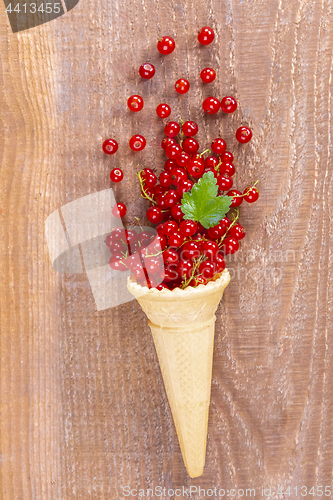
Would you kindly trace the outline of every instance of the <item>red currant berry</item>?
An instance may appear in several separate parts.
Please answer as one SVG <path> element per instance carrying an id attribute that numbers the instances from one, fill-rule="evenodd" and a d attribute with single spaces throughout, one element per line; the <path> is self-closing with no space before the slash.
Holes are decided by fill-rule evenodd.
<path id="1" fill-rule="evenodd" d="M 174 168 L 178 168 L 178 164 L 177 164 L 176 160 L 172 160 L 168 159 L 169 160 L 166 160 L 164 167 L 165 171 L 170 172 Z"/>
<path id="2" fill-rule="evenodd" d="M 116 152 L 118 149 L 118 143 L 113 139 L 108 139 L 106 140 L 105 140 L 102 147 L 104 152 L 105 153 L 109 155 L 116 153 Z"/>
<path id="3" fill-rule="evenodd" d="M 144 149 L 146 145 L 146 142 L 145 138 L 141 135 L 137 134 L 137 135 L 132 136 L 129 142 L 130 147 L 132 150 L 137 152 L 142 150 Z"/>
<path id="4" fill-rule="evenodd" d="M 215 138 L 211 144 L 211 148 L 213 152 L 217 154 L 223 154 L 226 148 L 226 143 L 223 139 L 219 138 Z"/>
<path id="5" fill-rule="evenodd" d="M 169 266 L 165 268 L 165 272 L 164 281 L 166 282 L 170 282 L 178 278 L 178 273 L 175 268 L 177 266 L 173 265 L 169 265 Z M 173 286 L 172 288 L 170 283 L 170 289 L 173 289 Z"/>
<path id="6" fill-rule="evenodd" d="M 216 271 L 215 268 L 216 267 L 213 262 L 205 261 L 204 261 L 200 264 L 199 268 L 199 272 L 202 276 L 204 278 L 207 280 L 213 278 L 215 274 Z"/>
<path id="7" fill-rule="evenodd" d="M 230 190 L 232 191 L 228 191 L 227 196 L 229 196 L 234 197 L 230 206 L 231 208 L 240 206 L 243 200 L 241 191 L 235 190 Z"/>
<path id="8" fill-rule="evenodd" d="M 109 264 L 112 269 L 121 271 L 125 271 L 128 269 L 124 261 L 125 260 L 121 254 L 114 254 L 116 255 L 112 255 L 109 261 Z"/>
<path id="9" fill-rule="evenodd" d="M 155 174 L 146 174 L 144 178 L 145 182 L 145 185 L 148 187 L 154 187 L 157 183 L 157 176 L 156 178 Z"/>
<path id="10" fill-rule="evenodd" d="M 156 228 L 155 228 L 158 234 L 164 234 L 164 223 L 162 223 L 158 225 L 157 224 Z"/>
<path id="11" fill-rule="evenodd" d="M 107 236 L 106 241 L 106 242 L 110 241 L 121 240 L 125 241 L 126 240 L 126 236 L 125 231 L 123 228 L 117 227 L 118 228 L 114 228 L 111 233 Z M 107 244 L 108 246 L 108 243 Z"/>
<path id="12" fill-rule="evenodd" d="M 114 240 L 113 242 L 112 240 L 109 246 L 110 252 L 113 254 L 124 252 L 128 251 L 127 250 L 127 247 L 123 241 L 119 240 Z"/>
<path id="13" fill-rule="evenodd" d="M 186 136 L 191 137 L 192 137 L 197 134 L 198 130 L 198 124 L 193 121 L 187 121 L 183 124 L 182 129 L 182 130 Z"/>
<path id="14" fill-rule="evenodd" d="M 209 114 L 213 114 L 217 112 L 220 108 L 220 102 L 214 97 L 207 97 L 203 102 L 202 106 L 204 111 Z"/>
<path id="15" fill-rule="evenodd" d="M 238 223 L 235 224 L 235 225 L 230 228 L 227 235 L 238 240 L 240 240 L 244 238 L 246 234 L 246 233 L 243 227 Z"/>
<path id="16" fill-rule="evenodd" d="M 208 234 L 210 237 L 211 238 L 215 240 L 221 238 L 225 233 L 227 228 L 226 225 L 220 222 L 215 226 L 208 229 Z"/>
<path id="17" fill-rule="evenodd" d="M 180 253 L 181 259 L 185 260 L 186 259 L 190 260 L 197 259 L 200 257 L 200 253 L 201 253 L 200 249 L 200 245 L 196 242 L 192 241 L 189 241 L 184 244 L 181 249 Z"/>
<path id="18" fill-rule="evenodd" d="M 177 186 L 177 193 L 182 197 L 184 193 L 192 189 L 194 183 L 190 180 L 186 179 L 188 180 L 181 181 Z"/>
<path id="19" fill-rule="evenodd" d="M 132 245 L 137 242 L 139 238 L 138 237 L 138 233 L 137 235 L 136 231 L 130 230 L 125 230 L 126 240 L 126 241 L 129 246 Z"/>
<path id="20" fill-rule="evenodd" d="M 160 245 L 161 250 L 162 250 L 166 247 L 167 243 L 167 240 L 164 234 L 158 234 L 156 238 L 156 240 Z"/>
<path id="21" fill-rule="evenodd" d="M 191 159 L 190 155 L 184 151 L 182 151 L 176 158 L 177 165 L 181 167 L 186 167 L 190 161 Z"/>
<path id="22" fill-rule="evenodd" d="M 211 43 L 214 39 L 215 34 L 214 33 L 213 29 L 209 27 L 203 27 L 198 34 L 198 39 L 199 43 L 203 45 L 207 45 Z"/>
<path id="23" fill-rule="evenodd" d="M 223 155 L 221 155 L 221 161 L 224 162 L 228 163 L 232 163 L 232 162 L 234 158 L 232 153 L 228 151 L 225 151 Z"/>
<path id="24" fill-rule="evenodd" d="M 156 111 L 157 115 L 161 118 L 166 118 L 171 115 L 171 110 L 170 106 L 164 103 L 162 103 L 157 106 Z"/>
<path id="25" fill-rule="evenodd" d="M 217 182 L 220 191 L 226 191 L 231 189 L 233 185 L 233 181 L 231 177 L 227 177 L 223 175 L 220 175 L 219 177 L 218 175 Z"/>
<path id="26" fill-rule="evenodd" d="M 185 169 L 180 167 L 176 167 L 178 168 L 174 168 L 171 172 L 172 182 L 174 185 L 178 185 L 180 182 L 184 181 L 188 178 L 187 173 Z"/>
<path id="27" fill-rule="evenodd" d="M 243 194 L 245 195 L 244 198 L 248 203 L 254 203 L 259 197 L 259 192 L 257 188 L 255 187 L 249 187 L 245 189 Z"/>
<path id="28" fill-rule="evenodd" d="M 153 238 L 154 238 L 154 234 L 150 231 L 142 231 L 138 236 L 137 238 L 140 243 L 142 247 L 147 247 L 150 243 Z"/>
<path id="29" fill-rule="evenodd" d="M 184 215 L 181 209 L 181 204 L 177 204 L 173 206 L 171 210 L 171 213 L 175 220 L 180 221 L 183 219 Z"/>
<path id="30" fill-rule="evenodd" d="M 154 188 L 154 196 L 157 197 L 162 194 L 164 194 L 167 190 L 167 188 L 159 184 Z"/>
<path id="31" fill-rule="evenodd" d="M 189 278 L 191 275 L 193 268 L 193 262 L 190 260 L 182 260 L 178 262 L 177 267 L 177 271 L 180 277 L 185 278 Z"/>
<path id="32" fill-rule="evenodd" d="M 179 94 L 183 94 L 187 93 L 190 87 L 190 82 L 189 84 L 188 80 L 182 78 L 178 80 L 177 80 L 175 84 L 175 89 Z"/>
<path id="33" fill-rule="evenodd" d="M 160 184 L 164 187 L 169 187 L 172 183 L 172 178 L 169 172 L 163 171 L 162 171 L 159 177 Z"/>
<path id="34" fill-rule="evenodd" d="M 168 239 L 168 244 L 173 247 L 179 247 L 184 243 L 185 239 L 185 238 L 182 234 L 178 232 L 173 232 L 175 233 L 171 233 Z"/>
<path id="35" fill-rule="evenodd" d="M 170 235 L 178 230 L 178 225 L 176 221 L 171 220 L 166 222 L 163 225 L 163 231 L 166 236 L 170 236 Z"/>
<path id="36" fill-rule="evenodd" d="M 198 159 L 199 160 L 192 160 L 187 166 L 187 170 L 190 175 L 195 178 L 200 178 L 202 175 L 204 171 L 204 165 L 203 161 Z"/>
<path id="37" fill-rule="evenodd" d="M 206 83 L 211 83 L 215 80 L 216 76 L 216 71 L 215 73 L 214 69 L 208 67 L 202 70 L 200 76 L 203 82 Z"/>
<path id="38" fill-rule="evenodd" d="M 124 203 L 117 203 L 112 209 L 112 213 L 115 217 L 120 218 L 124 217 L 126 215 L 127 209 Z"/>
<path id="39" fill-rule="evenodd" d="M 205 285 L 207 284 L 207 280 L 201 276 L 194 276 L 192 280 L 190 281 L 189 286 L 194 287 L 196 287 L 200 285 L 201 284 Z"/>
<path id="40" fill-rule="evenodd" d="M 212 241 L 204 241 L 202 245 L 202 251 L 204 255 L 212 260 L 216 253 L 218 252 L 219 248 L 218 244 L 216 242 Z"/>
<path id="41" fill-rule="evenodd" d="M 148 208 L 146 214 L 148 221 L 155 224 L 160 224 L 158 223 L 162 222 L 163 217 L 163 213 L 161 209 L 161 208 L 153 206 L 153 207 Z"/>
<path id="42" fill-rule="evenodd" d="M 218 272 L 222 272 L 225 268 L 226 267 L 224 257 L 223 259 L 223 255 L 222 255 L 218 252 L 215 256 L 213 261 L 215 265 L 216 271 Z"/>
<path id="43" fill-rule="evenodd" d="M 234 113 L 237 108 L 237 101 L 231 96 L 227 96 L 223 98 L 221 102 L 221 107 L 222 111 L 229 114 L 230 113 Z"/>
<path id="44" fill-rule="evenodd" d="M 213 156 L 209 156 L 205 159 L 204 164 L 204 166 L 207 167 L 213 167 L 213 168 L 217 167 L 218 163 L 219 163 L 219 159 L 217 157 Z"/>
<path id="45" fill-rule="evenodd" d="M 143 107 L 144 106 L 144 102 L 141 96 L 137 95 L 134 95 L 130 96 L 127 102 L 129 109 L 135 112 L 136 112 L 140 111 Z"/>
<path id="46" fill-rule="evenodd" d="M 180 197 L 176 190 L 170 190 L 164 195 L 165 197 L 166 206 L 169 208 L 172 208 L 175 204 L 179 203 L 181 198 Z"/>
<path id="47" fill-rule="evenodd" d="M 228 163 L 224 162 L 220 165 L 219 169 L 221 174 L 226 174 L 230 176 L 233 176 L 235 173 L 235 168 L 233 164 L 232 163 Z"/>
<path id="48" fill-rule="evenodd" d="M 141 65 L 139 69 L 139 73 L 142 78 L 146 79 L 150 79 L 154 76 L 155 72 L 155 68 L 152 64 L 148 63 L 144 63 L 146 64 Z"/>
<path id="49" fill-rule="evenodd" d="M 187 137 L 183 142 L 182 146 L 184 150 L 185 151 L 192 154 L 197 152 L 199 148 L 199 143 L 194 139 L 190 137 Z"/>
<path id="50" fill-rule="evenodd" d="M 179 154 L 180 154 L 182 150 L 180 146 L 176 143 L 169 145 L 166 150 L 166 154 L 169 159 L 176 159 Z"/>
<path id="51" fill-rule="evenodd" d="M 170 248 L 170 249 L 165 250 L 163 253 L 163 260 L 166 265 L 175 264 L 179 261 L 179 256 L 176 250 Z"/>
<path id="52" fill-rule="evenodd" d="M 217 172 L 214 167 L 205 167 L 204 172 L 204 173 L 209 172 L 213 172 L 215 178 L 219 177 L 218 176 L 218 172 Z"/>
<path id="53" fill-rule="evenodd" d="M 192 236 L 197 232 L 198 228 L 198 227 L 195 221 L 189 220 L 185 220 L 180 223 L 179 229 L 182 234 L 187 237 L 191 237 Z"/>
<path id="54" fill-rule="evenodd" d="M 114 168 L 110 173 L 110 177 L 111 181 L 116 182 L 120 182 L 123 178 L 123 174 L 122 170 L 118 168 Z"/>
<path id="55" fill-rule="evenodd" d="M 169 146 L 173 144 L 177 144 L 175 140 L 175 139 L 169 137 L 165 137 L 162 141 L 161 146 L 164 151 L 166 151 L 166 150 Z"/>
<path id="56" fill-rule="evenodd" d="M 160 39 L 159 39 L 157 44 L 157 48 L 160 53 L 164 55 L 168 55 L 172 53 L 174 51 L 175 47 L 175 43 L 174 39 L 168 36 L 165 36 Z"/>
<path id="57" fill-rule="evenodd" d="M 243 144 L 247 143 L 251 140 L 252 136 L 252 132 L 248 127 L 242 126 L 236 131 L 236 138 L 238 141 L 239 142 Z"/>
<path id="58" fill-rule="evenodd" d="M 166 199 L 165 194 L 161 194 L 156 197 L 156 198 L 158 206 L 163 210 L 166 210 L 168 207 Z"/>
<path id="59" fill-rule="evenodd" d="M 231 223 L 230 219 L 227 217 L 223 217 L 225 218 L 222 218 L 220 222 L 219 223 L 219 224 L 223 224 L 224 225 L 226 229 L 230 227 Z"/>
<path id="60" fill-rule="evenodd" d="M 171 121 L 172 122 L 168 122 L 164 129 L 164 132 L 166 136 L 172 138 L 178 135 L 180 131 L 180 127 L 178 123 Z"/>
<path id="61" fill-rule="evenodd" d="M 232 254 L 238 251 L 239 247 L 239 243 L 237 239 L 229 237 L 223 241 L 223 243 L 222 248 L 225 254 Z"/>
<path id="62" fill-rule="evenodd" d="M 167 285 L 166 284 L 162 282 L 161 284 L 160 282 L 160 284 L 156 286 L 156 289 L 160 291 L 164 289 L 169 289 Z"/>

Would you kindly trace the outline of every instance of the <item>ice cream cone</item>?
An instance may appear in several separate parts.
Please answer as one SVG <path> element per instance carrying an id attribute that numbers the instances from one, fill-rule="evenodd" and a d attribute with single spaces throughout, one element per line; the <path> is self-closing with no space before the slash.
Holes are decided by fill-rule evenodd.
<path id="1" fill-rule="evenodd" d="M 224 291 L 230 280 L 229 272 L 225 269 L 216 280 L 197 287 L 189 287 L 184 290 L 177 288 L 171 291 L 166 289 L 160 291 L 141 286 L 132 279 L 128 281 L 128 290 L 135 296 L 148 318 L 155 345 L 168 398 L 171 408 L 184 462 L 189 475 L 196 478 L 202 474 L 205 462 L 206 446 L 211 384 L 214 339 L 215 313 Z"/>

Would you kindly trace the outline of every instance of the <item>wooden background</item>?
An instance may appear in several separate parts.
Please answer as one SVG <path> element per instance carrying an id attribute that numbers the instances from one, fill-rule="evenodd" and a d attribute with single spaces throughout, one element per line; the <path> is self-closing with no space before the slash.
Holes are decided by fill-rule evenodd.
<path id="1" fill-rule="evenodd" d="M 333 0 L 185 0 L 173 2 L 146 0 L 82 0 L 70 13 L 45 25 L 12 35 L 3 4 L 0 0 L 0 148 L 1 356 L 0 497 L 5 500 L 124 499 L 123 486 L 134 488 L 198 486 L 205 488 L 253 488 L 291 486 L 292 499 L 301 497 L 300 486 L 331 486 L 333 469 L 333 424 L 332 183 L 332 96 Z M 198 119 L 200 143 L 204 146 L 221 133 L 235 155 L 236 185 L 243 188 L 258 178 L 261 195 L 258 204 L 241 206 L 241 219 L 248 233 L 238 258 L 228 264 L 234 275 L 218 310 L 206 465 L 204 475 L 192 481 L 186 474 L 146 318 L 136 301 L 98 313 L 85 275 L 58 274 L 52 269 L 44 235 L 44 222 L 48 215 L 60 206 L 79 197 L 110 187 L 109 172 L 116 164 L 124 167 L 125 179 L 116 189 L 117 200 L 128 204 L 127 224 L 134 223 L 136 214 L 143 219 L 145 203 L 140 197 L 134 174 L 137 162 L 160 171 L 164 160 L 161 150 L 162 126 L 153 109 L 165 99 L 173 108 L 172 119 Z M 200 106 L 205 95 L 235 95 L 240 105 L 234 116 L 204 117 Z M 156 40 L 165 33 L 176 37 L 177 51 L 162 59 L 156 49 Z M 205 24 L 213 27 L 218 35 L 210 47 L 197 47 L 196 31 Z M 246 146 L 235 145 L 234 132 L 240 124 L 249 124 L 254 130 L 254 139 Z M 127 142 L 130 135 L 142 132 L 149 144 L 141 154 L 130 153 Z M 145 109 L 135 117 L 126 107 L 127 97 L 135 92 L 145 97 Z M 142 82 L 136 73 L 140 64 L 149 60 L 157 66 L 153 81 Z M 101 150 L 102 141 L 111 135 L 121 144 L 116 157 L 106 157 Z M 193 86 L 187 96 L 174 96 L 174 80 L 188 75 Z M 199 83 L 199 71 L 210 64 L 219 75 L 210 88 Z M 303 498 L 315 498 L 303 490 Z"/>

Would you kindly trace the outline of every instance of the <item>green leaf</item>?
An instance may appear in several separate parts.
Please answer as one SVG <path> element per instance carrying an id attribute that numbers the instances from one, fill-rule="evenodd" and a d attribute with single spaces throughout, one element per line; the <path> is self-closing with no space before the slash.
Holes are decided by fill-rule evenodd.
<path id="1" fill-rule="evenodd" d="M 184 194 L 181 202 L 184 215 L 184 219 L 190 219 L 200 223 L 207 229 L 216 225 L 225 215 L 228 211 L 232 201 L 232 197 L 226 196 L 217 196 L 218 188 L 213 172 L 206 172 L 198 182 L 192 188 L 192 189 Z"/>

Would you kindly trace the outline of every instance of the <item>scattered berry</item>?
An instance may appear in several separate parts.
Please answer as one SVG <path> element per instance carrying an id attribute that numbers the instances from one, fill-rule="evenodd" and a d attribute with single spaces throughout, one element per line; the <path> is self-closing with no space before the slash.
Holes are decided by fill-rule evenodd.
<path id="1" fill-rule="evenodd" d="M 181 153 L 182 149 L 177 143 L 176 143 L 169 145 L 166 150 L 166 154 L 169 159 L 176 159 L 177 156 Z"/>
<path id="2" fill-rule="evenodd" d="M 216 138 L 211 144 L 211 148 L 214 153 L 219 154 L 223 154 L 226 148 L 226 143 L 223 139 L 219 138 Z"/>
<path id="3" fill-rule="evenodd" d="M 232 254 L 238 251 L 239 247 L 239 243 L 237 239 L 229 237 L 227 237 L 223 242 L 222 248 L 226 255 L 227 254 Z"/>
<path id="4" fill-rule="evenodd" d="M 219 163 L 219 159 L 217 157 L 213 156 L 210 156 L 205 159 L 204 164 L 205 167 L 213 167 L 213 168 L 217 167 L 218 163 Z"/>
<path id="5" fill-rule="evenodd" d="M 182 146 L 185 152 L 192 154 L 196 153 L 198 151 L 199 147 L 199 143 L 194 139 L 190 137 L 187 137 L 183 142 Z"/>
<path id="6" fill-rule="evenodd" d="M 183 94 L 187 93 L 190 87 L 190 82 L 189 84 L 188 80 L 182 78 L 178 80 L 177 80 L 175 84 L 175 89 L 179 94 Z"/>
<path id="7" fill-rule="evenodd" d="M 190 175 L 195 178 L 200 178 L 202 175 L 204 171 L 204 165 L 203 161 L 198 159 L 199 160 L 191 160 L 187 166 L 187 170 Z"/>
<path id="8" fill-rule="evenodd" d="M 203 45 L 207 45 L 211 43 L 214 39 L 215 34 L 214 33 L 213 29 L 209 27 L 203 27 L 198 34 L 198 41 Z"/>
<path id="9" fill-rule="evenodd" d="M 230 190 L 231 189 L 233 185 L 233 181 L 231 177 L 227 177 L 223 175 L 221 175 L 217 177 L 217 185 L 218 183 L 219 190 L 224 191 Z"/>
<path id="10" fill-rule="evenodd" d="M 193 121 L 187 121 L 183 124 L 182 129 L 182 130 L 186 136 L 191 137 L 192 137 L 197 134 L 198 130 L 198 124 Z"/>
<path id="11" fill-rule="evenodd" d="M 227 193 L 227 196 L 233 197 L 233 200 L 230 206 L 232 208 L 240 206 L 243 200 L 241 191 L 236 190 L 232 190 Z"/>
<path id="12" fill-rule="evenodd" d="M 221 160 L 224 162 L 228 163 L 232 163 L 232 162 L 234 158 L 232 153 L 228 151 L 225 151 L 223 155 L 221 155 Z"/>
<path id="13" fill-rule="evenodd" d="M 185 152 L 186 151 L 182 151 L 176 158 L 176 163 L 177 161 L 178 166 L 182 167 L 186 167 L 190 161 L 191 159 L 190 154 Z"/>
<path id="14" fill-rule="evenodd" d="M 155 68 L 152 64 L 148 63 L 144 63 L 146 64 L 141 65 L 139 69 L 139 73 L 142 78 L 146 79 L 150 79 L 154 76 L 155 72 Z"/>
<path id="15" fill-rule="evenodd" d="M 162 103 L 157 106 L 156 111 L 157 115 L 161 118 L 165 118 L 169 117 L 171 113 L 171 109 L 169 105 L 165 103 Z"/>
<path id="16" fill-rule="evenodd" d="M 123 174 L 122 170 L 118 168 L 114 168 L 110 173 L 110 177 L 111 181 L 116 182 L 120 182 L 123 178 Z"/>
<path id="17" fill-rule="evenodd" d="M 222 111 L 229 114 L 235 112 L 237 108 L 237 101 L 231 96 L 226 96 L 228 97 L 224 97 L 221 102 L 221 107 Z"/>
<path id="18" fill-rule="evenodd" d="M 157 44 L 157 48 L 160 53 L 164 55 L 168 55 L 172 53 L 174 51 L 175 47 L 175 43 L 174 39 L 168 36 L 165 36 L 160 39 L 159 40 Z"/>
<path id="19" fill-rule="evenodd" d="M 151 207 L 147 210 L 146 214 L 148 221 L 155 224 L 159 224 L 162 220 L 163 219 L 163 215 L 162 210 L 158 207 Z"/>
<path id="20" fill-rule="evenodd" d="M 161 146 L 164 150 L 165 151 L 171 145 L 176 143 L 175 139 L 169 137 L 165 137 L 162 141 Z"/>
<path id="21" fill-rule="evenodd" d="M 257 188 L 255 187 L 249 187 L 245 189 L 243 194 L 245 195 L 243 199 L 249 203 L 253 203 L 258 200 L 259 196 L 259 192 Z"/>
<path id="22" fill-rule="evenodd" d="M 204 83 L 211 83 L 215 80 L 216 76 L 216 72 L 211 68 L 206 68 L 202 70 L 200 76 L 201 78 Z"/>
<path id="23" fill-rule="evenodd" d="M 112 213 L 115 217 L 120 218 L 124 217 L 126 215 L 127 209 L 125 204 L 121 203 L 117 203 L 112 209 Z"/>
<path id="24" fill-rule="evenodd" d="M 242 126 L 236 131 L 236 138 L 238 141 L 239 142 L 243 144 L 247 143 L 251 140 L 252 136 L 252 132 L 248 127 Z"/>
<path id="25" fill-rule="evenodd" d="M 118 149 L 118 143 L 113 139 L 108 139 L 106 140 L 105 140 L 102 147 L 104 152 L 105 153 L 109 155 L 116 153 L 116 152 Z"/>
<path id="26" fill-rule="evenodd" d="M 229 176 L 233 176 L 235 173 L 235 168 L 233 164 L 232 163 L 228 163 L 224 162 L 220 165 L 219 169 L 221 174 L 226 174 Z"/>
<path id="27" fill-rule="evenodd" d="M 136 112 L 140 111 L 143 107 L 144 106 L 144 102 L 142 98 L 138 95 L 134 95 L 130 96 L 127 102 L 129 109 L 135 112 Z"/>
<path id="28" fill-rule="evenodd" d="M 164 132 L 166 136 L 172 138 L 178 135 L 180 131 L 180 127 L 178 123 L 171 121 L 172 122 L 168 122 L 164 129 Z"/>
<path id="29" fill-rule="evenodd" d="M 161 186 L 165 187 L 169 187 L 172 183 L 172 178 L 169 172 L 165 171 L 162 171 L 159 177 L 159 179 Z"/>
<path id="30" fill-rule="evenodd" d="M 213 114 L 217 112 L 220 108 L 220 102 L 214 97 L 207 97 L 204 101 L 202 105 L 204 111 L 209 114 Z"/>
<path id="31" fill-rule="evenodd" d="M 146 141 L 144 137 L 141 135 L 137 134 L 137 135 L 132 136 L 130 140 L 129 141 L 130 148 L 134 151 L 140 151 L 144 149 L 146 145 Z"/>

